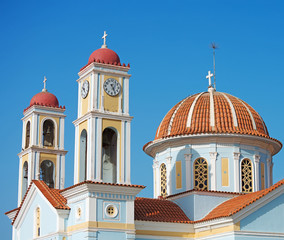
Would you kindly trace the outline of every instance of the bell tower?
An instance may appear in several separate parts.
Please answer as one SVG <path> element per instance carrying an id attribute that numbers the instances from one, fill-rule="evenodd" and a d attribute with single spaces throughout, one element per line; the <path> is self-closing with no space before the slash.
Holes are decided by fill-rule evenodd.
<path id="1" fill-rule="evenodd" d="M 132 118 L 129 114 L 129 79 L 131 75 L 127 73 L 130 69 L 129 65 L 121 64 L 119 56 L 112 50 L 107 48 L 106 41 L 107 35 L 105 31 L 103 37 L 103 44 L 101 48 L 94 51 L 89 58 L 88 64 L 81 69 L 79 73 L 78 86 L 78 118 L 73 122 L 75 126 L 75 155 L 74 178 L 74 184 L 87 180 L 99 182 L 114 183 L 130 184 L 130 126 Z"/>
<path id="2" fill-rule="evenodd" d="M 61 107 L 56 96 L 46 90 L 46 78 L 44 78 L 44 87 L 41 92 L 37 94 L 31 99 L 30 104 L 24 111 L 24 116 L 22 119 L 23 124 L 22 141 L 22 151 L 18 154 L 19 158 L 19 173 L 18 196 L 18 205 L 20 204 L 31 181 L 41 179 L 51 188 L 64 189 L 65 159 L 66 152 L 64 149 L 64 128 L 65 114 L 64 116 L 65 107 Z"/>

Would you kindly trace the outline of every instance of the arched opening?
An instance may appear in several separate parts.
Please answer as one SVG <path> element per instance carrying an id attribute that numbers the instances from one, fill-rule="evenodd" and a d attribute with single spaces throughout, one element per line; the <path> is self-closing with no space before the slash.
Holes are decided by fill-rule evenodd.
<path id="1" fill-rule="evenodd" d="M 116 183 L 117 179 L 117 135 L 115 131 L 109 128 L 107 128 L 103 131 L 102 138 L 102 176 L 103 182 L 114 183 Z"/>
<path id="2" fill-rule="evenodd" d="M 35 213 L 35 236 L 38 237 L 40 236 L 40 209 L 38 206 Z"/>
<path id="3" fill-rule="evenodd" d="M 30 121 L 28 121 L 28 123 L 26 125 L 26 133 L 25 144 L 25 148 L 28 148 L 30 144 Z"/>
<path id="4" fill-rule="evenodd" d="M 241 164 L 241 170 L 242 188 L 242 192 L 251 192 L 253 191 L 253 187 L 252 170 L 252 164 L 250 160 L 248 159 L 244 159 Z"/>
<path id="5" fill-rule="evenodd" d="M 80 152 L 79 169 L 79 181 L 81 182 L 86 180 L 87 172 L 87 132 L 84 128 L 84 130 L 82 130 L 80 137 Z"/>
<path id="6" fill-rule="evenodd" d="M 160 195 L 163 197 L 167 196 L 167 171 L 166 166 L 163 162 L 163 164 L 161 164 L 160 169 L 160 184 L 161 190 Z"/>
<path id="7" fill-rule="evenodd" d="M 204 190 L 208 190 L 208 165 L 205 159 L 201 158 L 199 158 L 195 160 L 194 165 L 194 187 L 195 189 Z"/>
<path id="8" fill-rule="evenodd" d="M 46 183 L 48 187 L 53 188 L 54 188 L 54 165 L 52 161 L 49 160 L 45 160 L 41 162 L 40 169 L 40 179 Z"/>
<path id="9" fill-rule="evenodd" d="M 22 174 L 22 200 L 27 190 L 28 186 L 28 163 L 26 160 L 23 165 Z"/>
<path id="10" fill-rule="evenodd" d="M 54 124 L 52 120 L 46 120 L 43 125 L 43 146 L 54 146 Z"/>

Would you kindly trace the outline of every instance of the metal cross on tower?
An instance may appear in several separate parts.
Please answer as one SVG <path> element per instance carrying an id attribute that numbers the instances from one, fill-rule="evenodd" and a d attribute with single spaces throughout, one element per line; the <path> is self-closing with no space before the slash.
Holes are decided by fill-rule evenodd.
<path id="1" fill-rule="evenodd" d="M 105 31 L 104 30 L 104 34 L 102 38 L 103 39 L 103 43 L 102 48 L 107 48 L 106 41 L 106 37 L 109 35 L 105 33 L 107 32 Z"/>

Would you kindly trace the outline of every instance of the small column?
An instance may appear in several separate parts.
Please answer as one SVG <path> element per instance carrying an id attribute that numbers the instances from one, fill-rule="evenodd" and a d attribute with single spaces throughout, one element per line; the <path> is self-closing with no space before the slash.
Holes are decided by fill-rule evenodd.
<path id="1" fill-rule="evenodd" d="M 121 147 L 121 170 L 119 165 L 118 167 L 120 169 L 117 171 L 121 173 L 121 179 L 119 179 L 119 183 L 124 183 L 125 181 L 125 172 L 126 156 L 125 150 L 126 148 L 125 143 L 126 145 L 125 136 L 126 130 L 126 126 L 127 122 L 125 121 L 123 122 L 121 122 L 121 133 L 120 137 Z"/>
<path id="2" fill-rule="evenodd" d="M 77 184 L 79 181 L 79 173 L 78 175 L 79 167 L 79 156 L 78 158 L 79 150 L 79 126 L 77 126 L 79 125 L 75 126 L 75 142 L 74 157 L 75 161 L 73 162 L 75 162 L 74 167 L 74 184 Z"/>
<path id="3" fill-rule="evenodd" d="M 254 156 L 255 168 L 254 177 L 255 175 L 254 182 L 255 182 L 254 185 L 255 189 L 254 187 L 254 191 L 259 191 L 260 187 L 259 178 L 259 166 L 260 156 L 256 154 Z"/>
<path id="4" fill-rule="evenodd" d="M 65 181 L 65 156 L 63 155 L 61 155 L 61 176 L 60 185 L 60 189 L 64 189 Z"/>
<path id="5" fill-rule="evenodd" d="M 104 89 L 105 88 L 101 87 L 101 91 L 100 106 L 100 110 L 103 111 L 104 111 Z M 101 78 L 101 83 L 103 87 L 103 80 L 104 82 L 103 78 L 104 80 L 104 75 L 102 75 Z"/>
<path id="6" fill-rule="evenodd" d="M 154 159 L 153 162 L 153 166 L 152 164 L 153 170 L 153 179 L 154 191 L 153 189 L 154 193 L 154 198 L 156 198 L 160 195 L 159 192 L 160 187 L 159 174 L 159 163 L 158 161 Z"/>
<path id="7" fill-rule="evenodd" d="M 211 186 L 210 190 L 216 190 L 216 164 L 217 154 L 219 153 L 215 152 L 210 152 L 210 163 L 211 161 L 210 176 Z"/>
<path id="8" fill-rule="evenodd" d="M 240 160 L 240 154 L 239 152 L 235 152 L 233 153 L 234 165 L 234 191 L 236 192 L 240 192 L 240 166 L 239 168 Z"/>
<path id="9" fill-rule="evenodd" d="M 102 162 L 102 128 L 102 120 L 101 118 L 97 118 L 97 130 L 96 128 L 97 133 L 96 150 L 97 150 L 96 155 L 96 174 L 96 179 L 94 180 L 101 182 L 102 180 L 101 172 Z"/>
<path id="10" fill-rule="evenodd" d="M 191 162 L 192 154 L 188 153 L 187 153 L 185 154 L 184 155 L 185 160 L 186 172 L 186 190 L 188 190 L 192 189 L 192 177 Z"/>
<path id="11" fill-rule="evenodd" d="M 266 167 L 267 175 L 266 173 L 267 179 L 267 184 L 268 186 L 266 187 L 270 187 L 272 185 L 271 178 L 271 166 L 272 158 L 270 157 L 268 157 L 266 161 L 267 165 Z"/>
<path id="12" fill-rule="evenodd" d="M 172 157 L 170 156 L 166 158 L 166 164 L 167 180 L 167 195 L 171 195 L 172 194 L 171 191 L 171 176 L 170 172 L 171 173 Z"/>
<path id="13" fill-rule="evenodd" d="M 130 140 L 131 135 L 131 131 L 130 122 L 127 122 L 126 125 L 126 135 L 125 133 L 126 141 L 126 159 L 125 165 L 126 164 L 125 168 L 126 172 L 126 176 L 125 183 L 127 184 L 131 184 L 130 175 L 131 160 L 130 162 L 131 154 L 130 156 L 131 152 L 130 150 L 132 148 L 130 147 L 131 143 L 131 138 Z"/>
<path id="14" fill-rule="evenodd" d="M 89 157 L 90 159 L 88 169 L 89 167 L 89 175 L 88 179 L 93 180 L 95 179 L 95 153 L 96 155 L 95 150 L 97 148 L 93 147 L 95 146 L 95 142 L 96 128 L 95 130 L 96 122 L 95 124 L 96 119 L 95 118 L 91 118 L 89 121 L 90 130 L 88 135 L 89 137 L 89 141 L 88 148 L 87 148 L 89 153 Z"/>

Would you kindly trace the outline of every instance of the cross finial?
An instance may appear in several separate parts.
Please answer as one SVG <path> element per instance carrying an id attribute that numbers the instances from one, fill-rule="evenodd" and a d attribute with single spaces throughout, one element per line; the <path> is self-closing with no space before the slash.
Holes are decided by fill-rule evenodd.
<path id="1" fill-rule="evenodd" d="M 213 77 L 213 74 L 209 71 L 208 70 L 208 75 L 206 77 L 209 81 L 209 87 L 212 87 L 211 77 Z"/>
<path id="2" fill-rule="evenodd" d="M 42 92 L 47 92 L 46 86 L 46 82 L 47 80 L 45 75 L 44 77 L 44 81 L 43 79 L 44 87 L 42 90 Z"/>
<path id="3" fill-rule="evenodd" d="M 103 40 L 103 44 L 101 48 L 107 48 L 106 41 L 106 37 L 109 35 L 105 33 L 107 32 L 105 31 L 104 30 L 104 34 L 102 38 Z"/>

